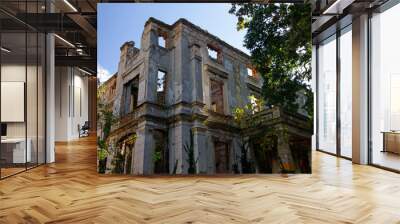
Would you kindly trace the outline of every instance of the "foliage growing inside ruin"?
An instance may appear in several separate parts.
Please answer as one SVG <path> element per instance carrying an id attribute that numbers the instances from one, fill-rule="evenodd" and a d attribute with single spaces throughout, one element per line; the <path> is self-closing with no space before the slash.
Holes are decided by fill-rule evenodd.
<path id="1" fill-rule="evenodd" d="M 98 160 L 104 160 L 107 156 L 106 146 L 105 144 L 106 144 L 104 140 L 100 140 L 99 138 L 98 143 L 99 149 L 101 149 L 98 154 Z"/>
<path id="2" fill-rule="evenodd" d="M 133 133 L 133 134 L 130 135 L 126 141 L 126 144 L 133 145 L 135 144 L 137 137 L 137 135 Z"/>
<path id="3" fill-rule="evenodd" d="M 154 150 L 153 156 L 152 158 L 154 163 L 156 163 L 160 161 L 161 161 L 161 155 L 162 153 L 160 149 L 156 147 L 155 152 Z"/>
<path id="4" fill-rule="evenodd" d="M 249 103 L 243 108 L 234 108 L 233 116 L 235 123 L 241 128 L 241 153 L 240 158 L 242 166 L 242 173 L 254 173 L 256 168 L 262 173 L 271 173 L 273 164 L 275 162 L 280 162 L 280 158 L 277 152 L 278 138 L 280 138 L 284 141 L 288 141 L 288 132 L 287 128 L 273 129 L 264 127 L 258 130 L 256 134 L 247 135 L 247 131 L 250 129 L 256 129 L 260 123 L 255 116 L 256 108 Z M 248 154 L 253 153 L 254 160 L 249 159 Z M 281 166 L 281 172 L 286 172 L 284 167 Z"/>
<path id="5" fill-rule="evenodd" d="M 113 114 L 111 109 L 107 107 L 103 101 L 102 95 L 103 96 L 104 95 L 106 90 L 105 86 L 99 86 L 98 90 L 97 91 L 97 111 L 98 125 L 101 131 L 101 133 L 99 133 L 97 142 L 98 146 L 98 153 L 99 169 L 99 173 L 104 173 L 106 169 L 106 159 L 109 153 L 108 150 L 107 139 L 111 130 L 112 125 L 116 122 L 116 118 Z"/>
<path id="6" fill-rule="evenodd" d="M 104 101 L 103 96 L 104 96 L 106 91 L 107 91 L 106 86 L 102 85 L 98 87 L 97 94 L 97 111 L 98 123 L 100 130 L 101 128 L 102 133 L 101 137 L 105 140 L 108 137 L 111 130 L 112 125 L 117 121 L 117 119 L 114 115 L 112 109 Z"/>
<path id="7" fill-rule="evenodd" d="M 240 159 L 239 157 L 242 167 L 242 172 L 245 173 L 254 173 L 255 171 L 255 167 L 254 161 L 250 160 L 248 157 L 250 146 L 249 138 L 246 138 L 243 134 L 244 129 L 250 127 L 249 120 L 251 123 L 251 115 L 255 113 L 255 109 L 250 103 L 242 107 L 237 107 L 233 109 L 233 117 L 235 122 L 240 128 L 242 133 L 240 133 L 241 143 L 241 150 Z"/>
<path id="8" fill-rule="evenodd" d="M 296 101 L 299 92 L 304 91 L 307 98 L 305 108 L 310 116 L 313 112 L 313 97 L 310 84 L 311 74 L 311 8 L 309 3 L 301 4 L 271 4 L 233 3 L 229 12 L 237 16 L 237 30 L 246 30 L 244 46 L 250 50 L 253 65 L 263 78 L 264 82 L 262 93 L 267 106 L 279 106 L 289 111 L 296 112 L 299 106 Z"/>
<path id="9" fill-rule="evenodd" d="M 134 147 L 135 142 L 137 137 L 135 133 L 133 133 L 126 136 L 117 144 L 113 144 L 112 151 L 112 155 L 113 155 L 111 163 L 112 163 L 112 173 L 125 173 L 130 172 L 130 169 L 133 164 L 132 163 L 132 150 Z"/>
<path id="10" fill-rule="evenodd" d="M 249 122 L 251 122 L 254 120 L 248 119 L 252 115 L 256 113 L 265 109 L 265 101 L 262 99 L 256 99 L 253 101 L 251 101 L 251 98 L 255 97 L 253 96 L 249 96 L 250 101 L 255 103 L 256 104 L 250 103 L 247 104 L 243 107 L 237 107 L 233 108 L 233 116 L 234 120 L 239 127 L 241 128 L 245 128 L 249 126 Z"/>
<path id="11" fill-rule="evenodd" d="M 112 173 L 116 173 L 120 174 L 124 173 L 124 168 L 125 156 L 120 148 L 115 148 L 113 155 L 112 160 L 111 162 L 113 166 L 112 167 Z"/>

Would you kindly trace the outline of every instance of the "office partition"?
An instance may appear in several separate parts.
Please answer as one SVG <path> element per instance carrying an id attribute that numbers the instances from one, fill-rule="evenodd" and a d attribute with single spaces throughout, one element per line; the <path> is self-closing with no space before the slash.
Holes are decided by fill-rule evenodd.
<path id="1" fill-rule="evenodd" d="M 0 29 L 0 45 L 1 49 L 0 64 L 0 87 L 1 93 L 0 102 L 0 119 L 2 126 L 2 135 L 0 147 L 0 179 L 4 178 L 37 166 L 45 162 L 45 93 L 46 86 L 45 81 L 45 57 L 46 59 L 45 46 L 46 42 L 44 33 L 28 25 L 11 14 L 7 13 L 6 8 L 13 7 L 19 12 L 18 16 L 22 17 L 28 13 L 35 13 L 45 10 L 42 6 L 45 1 L 20 1 L 17 5 L 6 2 L 0 3 L 0 6 L 5 6 L 0 13 L 3 18 L 6 17 L 15 24 L 11 27 L 3 23 Z"/>

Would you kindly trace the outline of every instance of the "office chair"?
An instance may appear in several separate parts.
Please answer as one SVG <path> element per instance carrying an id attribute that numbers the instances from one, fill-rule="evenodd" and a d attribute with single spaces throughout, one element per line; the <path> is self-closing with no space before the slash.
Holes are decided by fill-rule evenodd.
<path id="1" fill-rule="evenodd" d="M 89 135 L 89 130 L 90 128 L 89 121 L 85 121 L 84 125 L 81 127 L 80 128 L 78 124 L 79 134 L 79 138 L 84 137 L 90 136 Z"/>

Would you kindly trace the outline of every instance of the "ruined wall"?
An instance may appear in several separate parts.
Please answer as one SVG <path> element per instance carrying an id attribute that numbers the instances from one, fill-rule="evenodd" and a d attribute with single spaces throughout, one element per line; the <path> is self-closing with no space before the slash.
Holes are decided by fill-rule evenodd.
<path id="1" fill-rule="evenodd" d="M 234 172 L 232 167 L 235 163 L 240 169 L 240 163 L 236 160 L 240 152 L 240 138 L 232 120 L 232 115 L 234 107 L 242 107 L 249 102 L 248 96 L 255 91 L 259 91 L 263 81 L 248 77 L 246 66 L 251 63 L 248 56 L 219 39 L 185 20 L 180 20 L 171 26 L 151 18 L 146 24 L 142 35 L 140 51 L 133 42 L 126 42 L 121 48 L 121 54 L 116 81 L 117 83 L 116 96 L 113 108 L 114 115 L 119 117 L 119 121 L 113 128 L 112 140 L 117 141 L 125 136 L 127 128 L 137 136 L 135 143 L 131 174 L 153 174 L 154 170 L 155 139 L 153 134 L 154 130 L 159 130 L 166 134 L 169 153 L 169 173 L 189 173 L 193 165 L 189 161 L 187 149 L 194 151 L 196 173 L 215 173 L 215 155 L 214 148 L 215 142 L 221 142 L 229 146 L 228 155 L 230 168 L 228 172 Z M 121 116 L 121 109 L 124 103 L 124 84 L 139 76 L 138 93 L 138 105 L 130 115 Z M 223 113 L 217 113 L 212 110 L 211 99 L 211 79 L 222 83 Z M 165 101 L 161 105 L 157 100 L 157 75 L 159 70 L 166 72 L 165 87 Z M 218 59 L 211 59 L 207 50 L 210 46 L 218 50 Z M 159 46 L 159 36 L 165 38 L 165 46 Z"/>

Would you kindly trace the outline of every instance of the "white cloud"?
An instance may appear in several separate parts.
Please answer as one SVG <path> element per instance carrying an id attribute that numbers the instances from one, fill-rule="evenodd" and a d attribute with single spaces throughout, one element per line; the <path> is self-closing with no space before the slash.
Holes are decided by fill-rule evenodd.
<path id="1" fill-rule="evenodd" d="M 98 64 L 97 67 L 97 77 L 101 83 L 105 82 L 106 81 L 112 76 L 109 71 L 102 66 L 103 65 Z"/>

